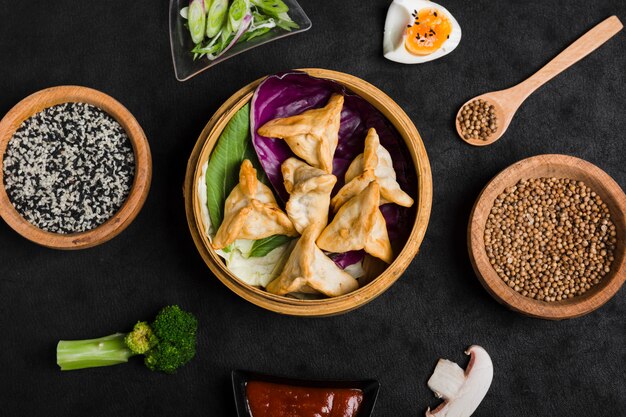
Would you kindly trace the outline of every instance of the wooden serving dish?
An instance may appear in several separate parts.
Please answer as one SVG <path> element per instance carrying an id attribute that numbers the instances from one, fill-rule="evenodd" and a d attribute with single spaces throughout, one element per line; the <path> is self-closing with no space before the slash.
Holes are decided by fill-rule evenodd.
<path id="1" fill-rule="evenodd" d="M 151 182 L 152 168 L 151 155 L 147 139 L 140 125 L 129 111 L 121 104 L 110 96 L 93 89 L 77 86 L 59 86 L 42 90 L 25 98 L 9 111 L 0 123 L 0 194 L 0 214 L 10 227 L 27 239 L 46 247 L 69 250 L 89 248 L 108 241 L 123 231 L 135 218 L 141 209 L 147 197 Z M 49 107 L 68 102 L 77 102 L 90 104 L 101 109 L 110 115 L 124 128 L 131 142 L 135 157 L 135 175 L 131 191 L 119 211 L 110 219 L 95 229 L 80 233 L 70 234 L 60 234 L 48 232 L 38 228 L 26 220 L 16 211 L 9 198 L 4 187 L 3 168 L 3 159 L 8 143 L 21 124 L 33 115 Z"/>
<path id="2" fill-rule="evenodd" d="M 574 157 L 563 155 L 540 155 L 517 162 L 503 171 L 490 181 L 480 194 L 472 211 L 468 228 L 468 248 L 472 265 L 482 285 L 495 299 L 513 310 L 532 317 L 556 320 L 578 317 L 586 314 L 600 307 L 616 294 L 626 279 L 626 196 L 618 184 L 606 173 L 591 163 Z M 498 275 L 489 262 L 484 243 L 484 234 L 487 218 L 497 196 L 507 188 L 516 184 L 522 179 L 542 178 L 543 177 L 567 178 L 582 181 L 600 196 L 603 201 L 608 207 L 617 231 L 617 243 L 614 255 L 615 259 L 608 274 L 599 283 L 583 294 L 564 301 L 546 302 L 525 297 L 509 287 Z"/>
<path id="3" fill-rule="evenodd" d="M 205 262 L 218 279 L 239 296 L 265 309 L 284 314 L 300 316 L 326 316 L 344 313 L 362 306 L 384 292 L 399 278 L 417 254 L 428 225 L 432 201 L 432 182 L 430 166 L 424 145 L 416 128 L 404 111 L 388 96 L 367 82 L 348 74 L 322 69 L 303 69 L 309 74 L 316 77 L 330 79 L 342 84 L 369 102 L 385 115 L 398 131 L 406 143 L 415 167 L 418 179 L 416 186 L 416 219 L 407 243 L 391 265 L 368 284 L 353 292 L 340 297 L 315 300 L 301 300 L 275 295 L 244 283 L 228 270 L 222 260 L 210 246 L 203 227 L 197 195 L 197 183 L 203 167 L 224 128 L 233 115 L 251 99 L 255 90 L 262 78 L 244 87 L 228 99 L 211 118 L 200 135 L 188 163 L 184 188 L 184 193 L 188 224 L 196 246 Z"/>

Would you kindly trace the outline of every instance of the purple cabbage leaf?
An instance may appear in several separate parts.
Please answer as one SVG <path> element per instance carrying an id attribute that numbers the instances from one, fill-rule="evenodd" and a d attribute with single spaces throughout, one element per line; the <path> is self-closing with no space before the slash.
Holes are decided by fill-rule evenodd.
<path id="1" fill-rule="evenodd" d="M 368 128 L 375 128 L 380 138 L 381 144 L 391 153 L 398 182 L 402 188 L 417 201 L 417 180 L 409 152 L 400 134 L 384 115 L 371 104 L 342 85 L 331 80 L 316 78 L 298 70 L 269 76 L 257 87 L 251 102 L 250 126 L 253 144 L 259 160 L 277 194 L 284 203 L 290 198 L 284 187 L 281 166 L 284 161 L 290 157 L 295 156 L 285 141 L 278 139 L 263 137 L 256 132 L 259 127 L 271 120 L 296 115 L 308 110 L 325 106 L 333 92 L 344 95 L 344 106 L 342 111 L 338 145 L 333 159 L 333 173 L 338 179 L 333 195 L 345 184 L 344 177 L 350 164 L 364 149 L 364 141 Z M 401 207 L 394 204 L 386 204 L 380 208 L 386 220 L 390 241 L 405 241 L 412 227 L 415 209 Z M 342 269 L 363 259 L 364 251 L 354 251 L 331 256 Z"/>

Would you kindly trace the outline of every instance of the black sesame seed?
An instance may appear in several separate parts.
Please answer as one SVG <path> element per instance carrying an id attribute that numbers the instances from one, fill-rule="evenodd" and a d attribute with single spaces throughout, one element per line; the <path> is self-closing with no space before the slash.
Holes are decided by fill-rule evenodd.
<path id="1" fill-rule="evenodd" d="M 437 12 L 434 12 L 434 16 L 437 17 Z"/>
<path id="2" fill-rule="evenodd" d="M 101 109 L 82 103 L 66 103 L 47 108 L 24 121 L 9 141 L 3 161 L 4 185 L 10 200 L 16 209 L 27 221 L 46 231 L 63 234 L 84 232 L 95 228 L 108 220 L 119 210 L 129 194 L 134 177 L 135 163 L 133 150 L 129 139 L 121 125 Z"/>

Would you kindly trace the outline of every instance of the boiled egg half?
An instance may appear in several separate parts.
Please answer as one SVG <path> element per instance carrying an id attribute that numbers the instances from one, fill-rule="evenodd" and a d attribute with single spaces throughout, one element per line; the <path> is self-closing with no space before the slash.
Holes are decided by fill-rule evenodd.
<path id="1" fill-rule="evenodd" d="M 448 10 L 436 3 L 426 0 L 394 0 L 390 6 L 387 14 L 384 31 L 383 49 L 385 58 L 393 61 L 406 64 L 414 64 L 428 62 L 439 58 L 453 51 L 461 41 L 461 29 L 459 24 Z"/>

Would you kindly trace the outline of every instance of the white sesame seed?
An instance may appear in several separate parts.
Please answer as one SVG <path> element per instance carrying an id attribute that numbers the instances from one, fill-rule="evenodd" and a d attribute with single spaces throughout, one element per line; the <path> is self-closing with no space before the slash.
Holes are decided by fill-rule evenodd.
<path id="1" fill-rule="evenodd" d="M 84 232 L 95 228 L 107 221 L 120 209 L 130 191 L 134 177 L 134 154 L 129 138 L 121 125 L 105 112 L 98 108 L 84 103 L 65 103 L 45 109 L 26 120 L 18 129 L 9 142 L 3 159 L 4 185 L 10 200 L 16 209 L 27 221 L 46 231 L 63 234 Z"/>

